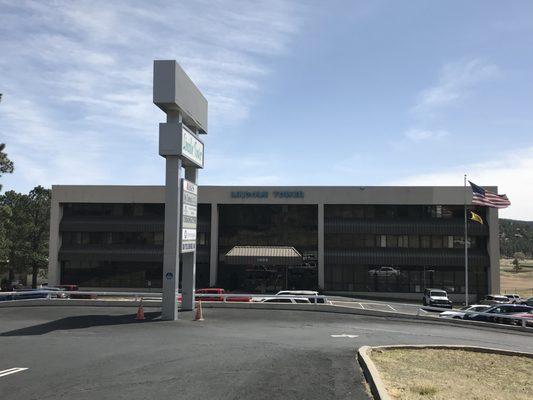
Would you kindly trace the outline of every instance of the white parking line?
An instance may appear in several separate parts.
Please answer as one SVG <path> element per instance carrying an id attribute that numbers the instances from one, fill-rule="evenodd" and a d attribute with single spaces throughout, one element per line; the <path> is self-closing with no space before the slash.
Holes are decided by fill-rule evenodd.
<path id="1" fill-rule="evenodd" d="M 391 305 L 387 304 L 387 305 L 391 310 L 396 311 Z"/>
<path id="2" fill-rule="evenodd" d="M 28 369 L 29 368 L 12 368 L 6 370 L 0 371 L 0 377 L 3 377 L 12 374 L 16 373 L 21 372 Z"/>
<path id="3" fill-rule="evenodd" d="M 343 334 L 331 334 L 330 336 L 334 338 L 357 338 L 358 336 L 359 335 Z"/>
<path id="4" fill-rule="evenodd" d="M 363 304 L 359 302 L 358 304 L 360 305 L 362 309 L 365 309 L 363 305 L 361 305 Z"/>

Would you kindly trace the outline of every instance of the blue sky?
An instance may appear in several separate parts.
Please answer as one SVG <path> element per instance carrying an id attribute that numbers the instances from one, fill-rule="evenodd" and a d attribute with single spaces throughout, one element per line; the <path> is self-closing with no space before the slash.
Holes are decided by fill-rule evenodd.
<path id="1" fill-rule="evenodd" d="M 152 104 L 152 59 L 177 59 L 209 100 L 209 133 L 206 138 L 206 167 L 200 174 L 200 184 L 241 185 L 462 185 L 464 172 L 479 185 L 498 185 L 514 204 L 500 214 L 505 217 L 533 220 L 533 24 L 533 3 L 526 1 L 443 1 L 171 1 L 0 1 L 0 90 L 4 95 L 0 108 L 0 137 L 17 169 L 13 175 L 1 177 L 5 190 L 27 191 L 38 184 L 163 184 L 164 161 L 157 153 L 158 125 L 165 115 Z"/>

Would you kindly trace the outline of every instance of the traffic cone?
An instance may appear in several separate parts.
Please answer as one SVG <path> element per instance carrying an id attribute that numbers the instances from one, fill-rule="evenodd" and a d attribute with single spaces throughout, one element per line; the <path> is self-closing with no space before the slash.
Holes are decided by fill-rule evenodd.
<path id="1" fill-rule="evenodd" d="M 142 298 L 139 304 L 135 320 L 145 320 L 144 311 L 142 303 Z"/>
<path id="2" fill-rule="evenodd" d="M 201 301 L 198 301 L 197 304 L 194 321 L 202 321 L 204 320 L 202 310 Z"/>

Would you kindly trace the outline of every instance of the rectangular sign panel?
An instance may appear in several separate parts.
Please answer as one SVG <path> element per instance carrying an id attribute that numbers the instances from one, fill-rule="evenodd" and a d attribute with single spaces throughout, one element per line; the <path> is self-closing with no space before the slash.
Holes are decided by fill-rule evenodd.
<path id="1" fill-rule="evenodd" d="M 194 136 L 186 127 L 182 125 L 181 154 L 199 167 L 203 167 L 204 159 L 204 147 L 203 143 Z"/>
<path id="2" fill-rule="evenodd" d="M 185 203 L 182 205 L 183 209 L 183 216 L 187 216 L 196 218 L 197 216 L 197 207 Z"/>
<path id="3" fill-rule="evenodd" d="M 197 197 L 198 189 L 197 185 L 185 179 L 182 179 L 181 192 L 181 224 L 180 247 L 181 253 L 194 252 L 196 249 L 196 237 L 197 215 Z"/>

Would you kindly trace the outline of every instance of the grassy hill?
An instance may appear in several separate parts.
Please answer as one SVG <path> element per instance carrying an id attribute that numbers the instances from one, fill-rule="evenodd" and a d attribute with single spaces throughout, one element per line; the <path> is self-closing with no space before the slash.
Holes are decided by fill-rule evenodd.
<path id="1" fill-rule="evenodd" d="M 524 253 L 527 258 L 533 258 L 533 221 L 524 221 L 505 219 L 500 219 L 500 251 L 502 257 L 512 257 L 514 253 L 520 251 Z"/>

